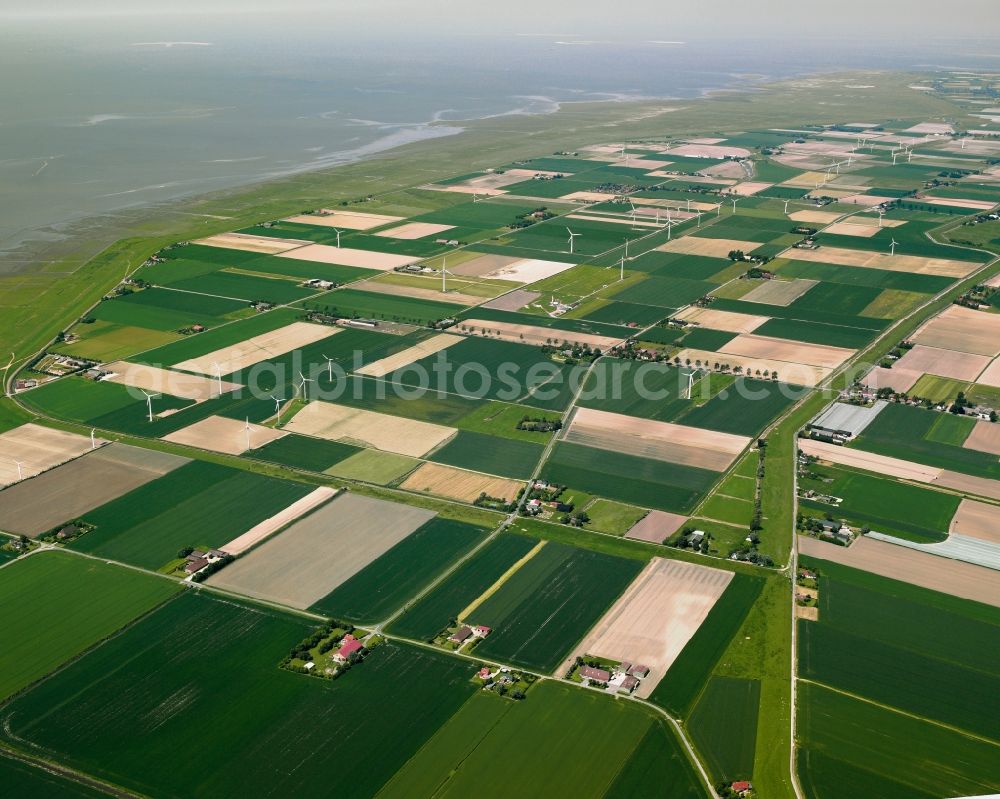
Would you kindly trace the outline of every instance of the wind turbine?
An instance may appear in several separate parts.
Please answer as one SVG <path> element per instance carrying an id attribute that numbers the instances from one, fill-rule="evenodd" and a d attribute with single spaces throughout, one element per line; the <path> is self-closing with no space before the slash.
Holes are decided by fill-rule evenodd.
<path id="1" fill-rule="evenodd" d="M 246 449 L 248 452 L 251 448 L 251 428 L 249 423 L 249 419 L 250 418 L 246 417 L 245 428 L 246 438 L 247 444 Z"/>
<path id="2" fill-rule="evenodd" d="M 21 481 L 23 478 L 22 466 L 22 462 L 15 460 L 16 465 L 18 473 L 18 481 Z"/>
<path id="3" fill-rule="evenodd" d="M 442 279 L 442 284 L 441 293 L 447 293 L 446 282 L 446 277 L 450 274 L 454 276 L 454 273 L 450 273 L 446 268 L 446 256 L 442 256 L 442 261 L 441 271 Z"/>
<path id="4" fill-rule="evenodd" d="M 885 210 L 880 208 L 878 211 L 879 221 L 878 227 L 881 228 L 883 227 L 883 218 L 885 214 Z"/>
<path id="5" fill-rule="evenodd" d="M 734 196 L 731 200 L 733 208 L 733 214 L 735 215 L 736 211 L 736 207 L 739 200 L 739 198 Z"/>
<path id="6" fill-rule="evenodd" d="M 282 400 L 272 395 L 271 395 L 270 399 L 274 400 L 275 404 L 276 423 L 280 424 L 281 406 L 281 402 Z"/>
<path id="7" fill-rule="evenodd" d="M 158 395 L 150 394 L 142 390 L 142 392 L 145 396 L 147 400 L 148 416 L 149 422 L 152 423 L 153 421 L 152 403 L 152 399 Z"/>
<path id="8" fill-rule="evenodd" d="M 336 236 L 336 247 L 339 248 L 341 247 L 341 235 L 342 231 L 339 229 L 334 229 Z"/>
<path id="9" fill-rule="evenodd" d="M 629 241 L 626 237 L 625 242 L 624 251 L 623 255 L 621 259 L 620 270 L 620 280 L 624 281 L 624 268 L 625 262 L 628 256 L 628 251 Z"/>
<path id="10" fill-rule="evenodd" d="M 895 240 L 896 239 L 892 239 L 891 244 L 891 255 L 894 256 L 896 248 L 898 244 Z"/>
<path id="11" fill-rule="evenodd" d="M 569 253 L 572 254 L 574 253 L 574 243 L 575 237 L 583 235 L 579 233 L 574 233 L 567 227 L 566 229 L 569 234 L 569 240 L 568 238 L 569 246 Z"/>
<path id="12" fill-rule="evenodd" d="M 93 428 L 90 433 L 91 445 L 92 449 L 97 449 L 95 436 L 96 428 Z"/>
<path id="13" fill-rule="evenodd" d="M 686 200 L 686 210 L 689 211 L 691 210 L 691 201 L 688 197 Z"/>
<path id="14" fill-rule="evenodd" d="M 961 149 L 964 150 L 966 146 L 966 138 L 963 138 L 961 141 Z"/>
<path id="15" fill-rule="evenodd" d="M 693 383 L 695 375 L 694 371 L 688 373 L 688 379 L 687 394 L 686 399 L 691 399 L 692 397 Z"/>
<path id="16" fill-rule="evenodd" d="M 895 166 L 897 162 L 897 152 L 893 150 L 892 154 L 893 162 L 893 166 Z"/>
<path id="17" fill-rule="evenodd" d="M 667 225 L 668 241 L 672 240 L 672 230 L 673 222 L 669 207 L 668 207 L 667 212 Z"/>
<path id="18" fill-rule="evenodd" d="M 212 366 L 215 371 L 216 375 L 218 395 L 220 396 L 223 394 L 222 381 L 221 365 L 217 362 L 213 362 Z"/>
<path id="19" fill-rule="evenodd" d="M 787 216 L 788 212 L 789 200 L 785 200 L 784 203 L 784 212 Z"/>
<path id="20" fill-rule="evenodd" d="M 700 229 L 702 212 L 699 209 L 697 212 L 696 210 L 697 223 L 697 227 L 699 227 Z"/>
<path id="21" fill-rule="evenodd" d="M 630 211 L 632 226 L 634 230 L 636 223 L 636 215 L 637 211 L 631 199 L 627 199 L 630 206 Z"/>
<path id="22" fill-rule="evenodd" d="M 911 163 L 913 153 L 912 148 L 907 151 L 907 163 Z"/>
<path id="23" fill-rule="evenodd" d="M 335 359 L 329 357 L 324 354 L 322 356 L 328 363 L 328 381 L 332 383 L 333 378 L 332 377 L 332 365 Z"/>
<path id="24" fill-rule="evenodd" d="M 309 383 L 314 382 L 314 379 L 306 378 L 302 372 L 299 372 L 300 381 L 299 388 L 301 391 L 303 400 L 307 400 L 306 384 Z"/>

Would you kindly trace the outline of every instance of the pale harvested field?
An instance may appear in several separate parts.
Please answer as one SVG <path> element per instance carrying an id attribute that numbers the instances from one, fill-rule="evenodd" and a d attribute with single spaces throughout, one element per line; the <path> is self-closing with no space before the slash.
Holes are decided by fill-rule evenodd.
<path id="1" fill-rule="evenodd" d="M 894 365 L 893 370 L 898 368 L 966 381 L 974 381 L 991 360 L 989 356 L 979 355 L 917 344 L 905 353 Z"/>
<path id="2" fill-rule="evenodd" d="M 219 381 L 205 376 L 188 374 L 146 365 L 118 361 L 106 365 L 102 368 L 114 373 L 106 381 L 144 390 L 150 393 L 166 394 L 199 402 L 239 388 L 241 384 L 224 381 Z"/>
<path id="3" fill-rule="evenodd" d="M 305 240 L 298 240 L 234 233 L 224 233 L 193 241 L 192 243 L 207 246 L 267 254 L 278 254 L 312 243 Z"/>
<path id="4" fill-rule="evenodd" d="M 820 541 L 810 537 L 798 536 L 800 554 L 837 563 L 933 590 L 1000 607 L 1000 572 L 865 537 L 855 541 L 849 548 Z"/>
<path id="5" fill-rule="evenodd" d="M 189 462 L 188 458 L 116 443 L 112 443 L 35 477 L 0 491 L 0 529 L 15 534 L 35 537 L 119 497 Z"/>
<path id="6" fill-rule="evenodd" d="M 210 352 L 204 355 L 174 364 L 174 368 L 213 376 L 217 374 L 215 363 L 219 366 L 218 374 L 224 375 L 231 374 L 260 362 L 283 355 L 341 332 L 341 328 L 335 328 L 303 322 L 295 322 L 289 325 L 247 339 L 239 343 Z"/>
<path id="7" fill-rule="evenodd" d="M 996 288 L 1000 287 L 1000 274 L 997 274 L 987 280 L 984 284 L 990 287 Z"/>
<path id="8" fill-rule="evenodd" d="M 301 609 L 310 607 L 435 516 L 431 511 L 345 492 L 208 579 L 207 584 L 249 596 Z"/>
<path id="9" fill-rule="evenodd" d="M 833 223 L 843 215 L 837 213 L 831 212 L 807 210 L 800 210 L 788 214 L 788 218 L 794 221 L 805 223 L 811 223 L 824 225 Z"/>
<path id="10" fill-rule="evenodd" d="M 689 144 L 705 144 L 709 145 L 720 144 L 726 140 L 724 138 L 710 137 L 699 137 L 695 138 L 691 138 L 684 140 Z"/>
<path id="11" fill-rule="evenodd" d="M 1000 314 L 991 314 L 955 305 L 949 305 L 946 309 L 922 326 L 912 338 L 916 342 L 929 346 L 994 357 L 1000 354 Z"/>
<path id="12" fill-rule="evenodd" d="M 612 197 L 614 194 L 591 191 L 577 191 L 561 196 L 559 199 L 571 201 L 577 201 L 587 203 L 592 203 L 605 201 Z"/>
<path id="13" fill-rule="evenodd" d="M 395 354 L 368 364 L 358 369 L 355 373 L 377 377 L 382 377 L 425 357 L 441 351 L 463 340 L 465 337 L 442 333 L 422 341 L 415 345 Z"/>
<path id="14" fill-rule="evenodd" d="M 90 437 L 54 429 L 31 423 L 27 423 L 0 434 L 0 488 L 19 481 L 17 462 L 21 464 L 21 479 L 28 479 L 59 465 L 82 455 L 92 449 Z M 99 448 L 109 442 L 97 437 L 94 442 Z"/>
<path id="15" fill-rule="evenodd" d="M 306 214 L 289 217 L 285 221 L 310 225 L 321 226 L 347 230 L 367 230 L 394 222 L 402 221 L 403 217 L 344 211 L 331 211 L 326 213 Z"/>
<path id="16" fill-rule="evenodd" d="M 951 522 L 949 533 L 968 536 L 1000 545 L 1000 506 L 985 503 L 964 498 Z"/>
<path id="17" fill-rule="evenodd" d="M 990 386 L 996 387 L 1000 387 L 1000 357 L 991 363 L 983 372 L 979 377 L 977 382 Z"/>
<path id="18" fill-rule="evenodd" d="M 411 222 L 373 234 L 382 237 L 405 240 L 414 240 L 441 233 L 455 227 L 451 225 L 421 222 Z"/>
<path id="19" fill-rule="evenodd" d="M 936 484 L 972 495 L 980 496 L 1000 501 L 1000 480 L 996 480 L 968 475 L 948 470 L 942 470 L 940 474 L 932 481 Z"/>
<path id="20" fill-rule="evenodd" d="M 778 256 L 796 260 L 919 274 L 927 274 L 957 278 L 965 277 L 980 268 L 981 264 L 961 261 L 906 255 L 899 252 L 894 256 L 889 254 L 824 246 L 816 250 L 789 248 Z"/>
<path id="21" fill-rule="evenodd" d="M 261 522 L 246 532 L 219 548 L 230 555 L 238 556 L 255 546 L 282 528 L 310 512 L 338 494 L 341 490 L 327 487 L 318 487 L 309 494 L 285 508 L 277 514 Z"/>
<path id="22" fill-rule="evenodd" d="M 740 298 L 744 301 L 783 306 L 787 306 L 803 295 L 820 281 L 805 279 L 795 279 L 789 280 L 771 279 L 762 283 Z"/>
<path id="23" fill-rule="evenodd" d="M 844 203 L 848 204 L 859 205 L 867 207 L 873 207 L 887 202 L 891 202 L 894 198 L 890 197 L 864 194 L 846 194 L 840 196 Z M 827 193 L 824 189 L 823 193 Z"/>
<path id="24" fill-rule="evenodd" d="M 691 349 L 684 349 L 676 355 L 683 361 L 690 359 L 693 364 L 699 361 L 704 364 L 728 364 L 734 368 L 738 366 L 743 368 L 744 374 L 767 371 L 778 374 L 781 381 L 795 385 L 811 387 L 816 385 L 832 373 L 832 368 L 813 366 L 808 364 L 784 361 L 771 358 L 747 357 L 730 353 Z"/>
<path id="25" fill-rule="evenodd" d="M 678 514 L 657 510 L 652 510 L 626 532 L 625 537 L 657 544 L 661 543 L 679 529 L 687 521 L 688 517 Z"/>
<path id="26" fill-rule="evenodd" d="M 893 366 L 893 368 L 876 367 L 870 371 L 866 377 L 865 382 L 874 389 L 885 388 L 890 388 L 898 392 L 908 392 L 922 375 L 922 373 Z"/>
<path id="27" fill-rule="evenodd" d="M 801 452 L 831 463 L 856 468 L 877 474 L 925 483 L 935 482 L 942 473 L 942 469 L 891 457 L 810 439 L 799 439 L 798 445 Z"/>
<path id="28" fill-rule="evenodd" d="M 454 274 L 463 276 L 482 277 L 523 259 L 516 258 L 518 257 L 492 254 L 483 254 L 449 269 Z"/>
<path id="29" fill-rule="evenodd" d="M 597 448 L 717 471 L 724 471 L 751 441 L 748 437 L 650 420 L 586 408 L 578 408 L 563 436 L 564 440 Z"/>
<path id="30" fill-rule="evenodd" d="M 535 292 L 522 289 L 517 289 L 487 302 L 483 304 L 483 307 L 494 309 L 510 311 L 517 311 L 532 303 L 542 295 L 538 292 Z"/>
<path id="31" fill-rule="evenodd" d="M 440 292 L 440 279 L 426 278 L 427 287 L 423 287 L 391 282 L 382 282 L 377 279 L 367 280 L 354 284 L 352 288 L 366 292 L 431 300 L 438 302 L 451 303 L 462 306 L 475 305 L 482 301 L 484 297 L 466 294 L 451 290 L 446 293 Z"/>
<path id="32" fill-rule="evenodd" d="M 457 186 L 483 194 L 487 190 L 495 190 L 502 189 L 510 185 L 527 181 L 537 176 L 542 177 L 553 177 L 558 174 L 564 174 L 549 171 L 515 168 L 499 173 L 489 173 L 469 179 L 447 187 L 448 190 L 454 190 Z"/>
<path id="33" fill-rule="evenodd" d="M 935 198 L 923 198 L 920 202 L 928 204 L 986 211 L 991 209 L 997 204 L 987 201 L 970 199 L 948 198 Z"/>
<path id="34" fill-rule="evenodd" d="M 472 504 L 484 491 L 488 496 L 513 501 L 525 483 L 514 480 L 496 477 L 432 463 L 425 463 L 417 469 L 399 486 L 403 489 L 421 493 L 428 493 Z"/>
<path id="35" fill-rule="evenodd" d="M 749 334 L 738 336 L 726 344 L 723 350 L 725 354 L 751 358 L 767 358 L 792 363 L 798 363 L 826 368 L 836 368 L 854 353 L 854 350 L 826 345 L 806 343 Z"/>
<path id="36" fill-rule="evenodd" d="M 666 155 L 674 155 L 686 158 L 746 158 L 750 155 L 750 151 L 743 147 L 736 147 L 713 144 L 688 144 L 678 145 L 662 152 Z"/>
<path id="37" fill-rule="evenodd" d="M 742 196 L 752 196 L 774 185 L 773 183 L 750 181 L 745 181 L 730 188 L 726 193 L 731 195 Z"/>
<path id="38" fill-rule="evenodd" d="M 745 178 L 746 174 L 742 166 L 734 161 L 728 161 L 714 165 L 702 170 L 699 170 L 702 174 L 712 176 L 740 180 Z"/>
<path id="39" fill-rule="evenodd" d="M 798 188 L 812 188 L 826 180 L 826 173 L 817 171 L 806 171 L 785 181 L 779 185 Z M 802 160 L 800 159 L 791 159 L 794 160 Z"/>
<path id="40" fill-rule="evenodd" d="M 643 665 L 649 668 L 649 673 L 635 693 L 642 698 L 648 697 L 701 625 L 732 579 L 733 572 L 678 561 L 653 558 L 578 646 L 564 665 L 567 670 L 576 656 L 585 654 Z"/>
<path id="41" fill-rule="evenodd" d="M 870 224 L 854 223 L 846 221 L 832 223 L 822 231 L 823 233 L 870 238 L 878 233 L 880 229 L 877 224 Z"/>
<path id="42" fill-rule="evenodd" d="M 543 344 L 547 341 L 566 341 L 584 344 L 604 350 L 620 342 L 623 339 L 593 334 L 529 325 L 471 318 L 462 320 L 457 327 L 473 329 L 477 332 L 485 327 L 490 333 L 490 337 L 507 341 L 531 344 Z"/>
<path id="43" fill-rule="evenodd" d="M 641 169 L 653 170 L 660 169 L 672 162 L 660 160 L 644 158 L 630 155 L 626 158 L 617 158 L 612 162 L 613 166 Z"/>
<path id="44" fill-rule="evenodd" d="M 497 196 L 501 196 L 507 193 L 504 189 L 485 188 L 459 184 L 441 185 L 431 184 L 421 187 L 423 189 L 465 194 L 476 196 L 476 195 L 490 197 Z"/>
<path id="45" fill-rule="evenodd" d="M 248 448 L 247 422 L 219 416 L 210 416 L 200 421 L 164 436 L 163 440 L 204 449 L 225 454 L 237 455 L 263 446 L 286 435 L 284 431 L 249 423 L 249 446 Z"/>
<path id="46" fill-rule="evenodd" d="M 512 263 L 503 265 L 486 275 L 490 278 L 505 280 L 527 284 L 533 283 L 554 276 L 571 268 L 576 264 L 536 259 L 520 259 Z"/>
<path id="47" fill-rule="evenodd" d="M 290 432 L 354 444 L 418 458 L 443 443 L 455 434 L 455 429 L 431 423 L 398 417 L 363 409 L 352 408 L 319 401 L 309 403 L 282 428 Z"/>
<path id="48" fill-rule="evenodd" d="M 796 617 L 811 621 L 818 621 L 819 615 L 819 610 L 816 605 L 810 606 L 806 606 L 796 605 Z"/>
<path id="49" fill-rule="evenodd" d="M 954 129 L 950 124 L 944 123 L 939 123 L 923 122 L 906 129 L 904 133 L 913 133 L 939 135 L 954 133 Z"/>
<path id="50" fill-rule="evenodd" d="M 726 239 L 719 239 L 701 238 L 691 235 L 687 235 L 673 240 L 656 248 L 661 251 L 683 253 L 683 254 L 726 258 L 731 251 L 738 250 L 748 253 L 763 245 L 757 242 Z"/>
<path id="51" fill-rule="evenodd" d="M 289 251 L 279 253 L 277 257 L 283 257 L 314 262 L 372 269 L 383 271 L 390 271 L 398 267 L 405 266 L 420 260 L 419 256 L 412 256 L 378 252 L 349 248 L 339 248 L 334 246 L 317 244 L 311 244 Z"/>
<path id="52" fill-rule="evenodd" d="M 770 317 L 761 315 L 753 315 L 689 306 L 674 317 L 678 319 L 716 330 L 739 333 L 750 333 L 770 319 Z"/>

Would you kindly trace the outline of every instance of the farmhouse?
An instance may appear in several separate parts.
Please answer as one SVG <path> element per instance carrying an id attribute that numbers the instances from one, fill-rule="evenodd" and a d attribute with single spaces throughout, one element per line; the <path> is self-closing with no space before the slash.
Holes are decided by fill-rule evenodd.
<path id="1" fill-rule="evenodd" d="M 610 681 L 611 675 L 609 671 L 600 668 L 588 666 L 582 666 L 579 670 L 579 676 L 583 679 L 589 680 L 593 682 L 606 683 Z"/>
<path id="2" fill-rule="evenodd" d="M 450 636 L 449 636 L 448 640 L 453 643 L 461 644 L 472 638 L 474 634 L 472 628 L 468 626 L 463 626 Z"/>
<path id="3" fill-rule="evenodd" d="M 350 659 L 351 655 L 358 653 L 363 647 L 363 643 L 351 634 L 346 634 L 342 639 L 340 649 L 331 657 L 335 662 L 342 663 L 346 662 Z"/>

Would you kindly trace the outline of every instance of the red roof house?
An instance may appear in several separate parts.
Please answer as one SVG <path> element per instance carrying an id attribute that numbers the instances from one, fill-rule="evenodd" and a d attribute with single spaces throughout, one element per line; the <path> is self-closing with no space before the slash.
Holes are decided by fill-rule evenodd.
<path id="1" fill-rule="evenodd" d="M 346 662 L 352 654 L 356 653 L 363 648 L 363 643 L 352 635 L 348 634 L 343 637 L 340 647 L 337 652 L 333 655 L 333 659 L 339 662 Z"/>

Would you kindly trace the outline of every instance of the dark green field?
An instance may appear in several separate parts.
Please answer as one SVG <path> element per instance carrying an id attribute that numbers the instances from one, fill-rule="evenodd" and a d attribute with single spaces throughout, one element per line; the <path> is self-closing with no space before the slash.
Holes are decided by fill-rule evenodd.
<path id="1" fill-rule="evenodd" d="M 730 782 L 734 780 L 752 778 L 755 752 L 760 695 L 760 681 L 714 676 L 709 681 L 688 723 L 692 738 L 707 761 L 716 782 Z"/>
<path id="2" fill-rule="evenodd" d="M 475 649 L 481 656 L 551 672 L 641 570 L 641 562 L 549 542 L 475 612 L 475 622 L 492 627 L 494 631 Z"/>
<path id="3" fill-rule="evenodd" d="M 337 618 L 342 618 L 361 623 L 370 623 L 382 620 L 428 584 L 458 557 L 480 542 L 487 532 L 484 528 L 448 519 L 436 518 L 426 523 L 312 606 L 311 610 Z"/>
<path id="4" fill-rule="evenodd" d="M 87 514 L 86 520 L 97 528 L 71 543 L 74 549 L 156 570 L 175 558 L 182 547 L 217 548 L 311 492 L 313 486 L 291 482 L 201 461 L 193 461 Z"/>
<path id="5" fill-rule="evenodd" d="M 875 531 L 923 543 L 943 541 L 947 537 L 950 523 L 960 503 L 960 497 L 910 484 L 844 469 L 813 464 L 808 471 L 818 479 L 800 478 L 800 487 L 839 497 L 843 500 L 840 505 L 834 506 L 803 498 L 800 504 L 818 515 L 832 514 L 837 518 L 845 518 L 858 527 L 868 526 Z"/>
<path id="6" fill-rule="evenodd" d="M 278 669 L 279 662 L 313 627 L 301 619 L 192 593 L 186 594 L 7 706 L 2 713 L 5 736 L 143 794 L 159 796 L 240 797 L 251 795 L 313 796 L 330 790 L 331 776 L 350 763 L 351 796 L 370 797 L 474 693 L 469 663 L 391 643 L 385 644 L 346 676 L 333 682 Z"/>
<path id="7" fill-rule="evenodd" d="M 322 472 L 344 459 L 361 451 L 361 448 L 333 441 L 294 434 L 289 434 L 253 451 L 253 457 L 282 465 L 318 472 Z"/>
<path id="8" fill-rule="evenodd" d="M 851 349 L 861 349 L 875 338 L 874 330 L 855 327 L 854 321 L 861 317 L 845 316 L 842 324 L 828 324 L 790 319 L 771 319 L 754 330 L 755 335 L 768 336 L 802 342 L 827 345 Z M 810 316 L 810 311 L 800 311 L 805 316 Z"/>
<path id="9" fill-rule="evenodd" d="M 348 317 L 352 316 L 423 325 L 446 318 L 453 318 L 461 309 L 460 305 L 368 292 L 348 288 L 324 294 L 305 303 L 304 307 L 332 314 L 338 314 Z"/>
<path id="10" fill-rule="evenodd" d="M 614 296 L 616 300 L 656 306 L 667 309 L 675 309 L 691 303 L 709 293 L 717 284 L 706 281 L 679 277 L 664 277 L 652 275 L 639 283 L 625 289 Z"/>
<path id="11" fill-rule="evenodd" d="M 515 563 L 532 549 L 536 541 L 517 535 L 501 535 L 455 571 L 431 592 L 408 608 L 405 614 L 390 625 L 388 632 L 415 639 L 430 640 L 470 603 L 490 587 Z"/>
<path id="12" fill-rule="evenodd" d="M 10 696 L 167 599 L 179 589 L 175 583 L 131 570 L 63 552 L 41 552 L 22 559 L 4 568 L 0 574 L 0 607 L 4 609 L 5 622 L 0 628 L 0 700 Z"/>
<path id="13" fill-rule="evenodd" d="M 86 785 L 66 779 L 41 768 L 35 768 L 0 753 L 0 781 L 7 795 L 17 797 L 30 797 L 34 799 L 106 799 L 107 794 L 95 788 L 91 788 Z"/>
<path id="14" fill-rule="evenodd" d="M 682 513 L 690 511 L 720 476 L 708 470 L 602 450 L 566 442 L 558 442 L 542 470 L 542 477 L 549 482 L 571 486 L 594 494 L 647 508 L 654 508 Z"/>
<path id="15" fill-rule="evenodd" d="M 518 478 L 529 478 L 543 453 L 543 444 L 516 440 L 473 432 L 460 430 L 457 435 L 430 455 L 428 459 L 435 462 L 497 475 Z"/>
<path id="16" fill-rule="evenodd" d="M 287 304 L 310 296 L 316 293 L 315 289 L 302 288 L 297 280 L 261 277 L 235 272 L 220 271 L 173 282 L 170 287 L 178 290 L 209 294 L 226 298 L 248 301 L 263 301 L 276 304 Z"/>
<path id="17" fill-rule="evenodd" d="M 94 318 L 115 323 L 166 331 L 182 329 L 197 323 L 210 328 L 224 321 L 225 316 L 246 311 L 249 305 L 245 301 L 159 288 L 152 288 L 101 302 L 91 314 Z"/>
<path id="18" fill-rule="evenodd" d="M 651 701 L 682 717 L 687 715 L 716 664 L 743 622 L 764 586 L 764 578 L 735 574 L 730 584 L 711 610 L 705 620 L 674 662 L 650 696 Z"/>

